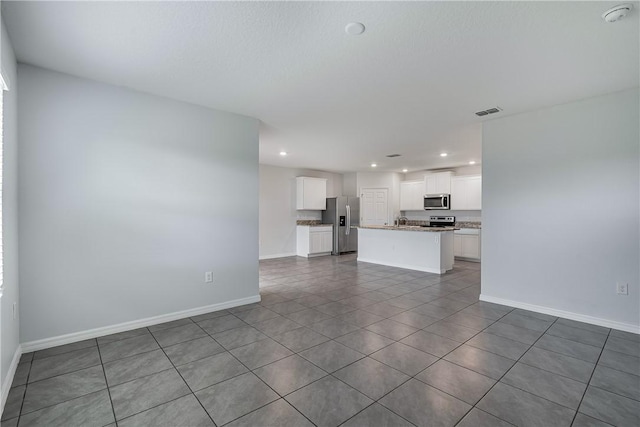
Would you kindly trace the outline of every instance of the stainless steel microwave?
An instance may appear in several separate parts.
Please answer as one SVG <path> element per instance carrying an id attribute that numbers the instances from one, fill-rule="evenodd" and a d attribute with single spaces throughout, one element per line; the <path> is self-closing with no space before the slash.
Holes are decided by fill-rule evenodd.
<path id="1" fill-rule="evenodd" d="M 450 210 L 450 194 L 428 194 L 424 196 L 424 210 Z"/>

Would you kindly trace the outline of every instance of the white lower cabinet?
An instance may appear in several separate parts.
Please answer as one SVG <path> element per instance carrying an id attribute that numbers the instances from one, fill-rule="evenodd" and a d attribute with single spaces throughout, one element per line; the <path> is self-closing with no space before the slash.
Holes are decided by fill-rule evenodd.
<path id="1" fill-rule="evenodd" d="M 330 225 L 326 226 L 297 226 L 297 256 L 307 257 L 322 255 L 327 255 L 331 253 L 333 249 L 333 226 Z"/>
<path id="2" fill-rule="evenodd" d="M 479 229 L 463 229 L 454 231 L 454 257 L 479 261 L 481 258 L 481 235 Z"/>

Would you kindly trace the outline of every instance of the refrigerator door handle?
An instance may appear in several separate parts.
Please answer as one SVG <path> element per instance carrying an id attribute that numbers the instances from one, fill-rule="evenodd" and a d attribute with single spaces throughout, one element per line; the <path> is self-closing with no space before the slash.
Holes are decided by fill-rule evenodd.
<path id="1" fill-rule="evenodd" d="M 348 205 L 346 205 L 346 211 L 347 215 L 346 222 L 346 227 L 345 234 L 348 235 L 350 234 L 351 221 L 351 217 L 350 206 Z"/>

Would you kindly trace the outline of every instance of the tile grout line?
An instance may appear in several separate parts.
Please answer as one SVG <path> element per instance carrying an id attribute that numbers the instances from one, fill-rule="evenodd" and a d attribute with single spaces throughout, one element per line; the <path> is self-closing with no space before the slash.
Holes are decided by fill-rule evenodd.
<path id="1" fill-rule="evenodd" d="M 481 397 L 477 401 L 467 413 L 465 416 L 474 408 L 493 390 L 497 384 L 500 384 L 502 379 L 507 375 L 520 360 L 535 344 L 553 325 L 557 321 L 557 317 L 547 328 L 529 347 L 515 362 Z M 551 401 L 528 391 L 522 389 L 522 391 L 551 402 Z M 511 424 L 510 422 L 501 418 L 495 414 L 491 413 L 487 411 L 484 411 L 495 417 Z M 482 410 L 480 407 L 476 409 Z M 513 387 L 518 389 L 518 387 Z"/>
<path id="2" fill-rule="evenodd" d="M 20 405 L 20 409 L 19 409 L 17 418 L 18 418 L 17 423 L 19 426 L 20 418 L 22 415 L 24 405 L 26 398 L 26 394 L 29 387 L 29 378 L 31 374 L 31 370 L 33 366 L 33 357 L 30 362 L 29 373 L 28 371 L 27 378 L 25 384 L 25 389 L 23 393 L 22 400 Z M 35 357 L 35 352 L 34 355 Z"/>
<path id="3" fill-rule="evenodd" d="M 273 401 L 267 403 L 244 414 L 222 425 L 225 425 L 245 416 L 258 410 L 261 409 L 266 406 L 279 400 L 280 399 L 284 399 L 284 396 L 281 395 L 261 378 L 256 373 L 255 375 L 254 371 L 247 366 L 232 353 L 223 346 L 207 331 L 203 328 L 198 325 L 204 332 L 219 345 L 236 360 L 246 369 L 248 370 L 248 371 L 228 379 L 226 379 L 220 382 L 204 388 L 203 390 L 207 388 L 211 387 L 217 384 L 220 384 L 231 379 L 247 373 L 251 373 L 263 383 L 276 394 L 280 398 Z M 297 411 L 306 419 L 310 422 L 315 425 L 313 422 L 312 422 L 293 405 L 291 405 L 287 400 L 287 403 Z M 286 356 L 282 358 L 270 363 L 275 363 L 289 356 Z M 270 339 L 271 339 L 275 342 L 278 342 L 269 337 L 268 335 L 264 334 L 266 336 Z M 202 404 L 194 393 L 194 395 L 201 405 L 203 405 Z M 264 366 L 267 366 L 268 364 L 267 365 L 263 365 L 257 368 L 256 369 L 260 368 Z M 211 417 L 204 407 L 203 408 L 211 418 Z M 218 425 L 215 422 L 214 420 L 214 425 Z M 295 355 L 296 353 L 291 352 Z M 251 342 L 250 344 L 246 344 L 248 345 L 252 344 Z M 283 344 L 277 343 L 281 345 Z M 292 350 L 286 349 L 290 351 Z"/>
<path id="4" fill-rule="evenodd" d="M 408 376 L 409 378 L 402 382 L 402 383 L 395 387 L 387 393 L 386 393 L 378 399 L 374 399 L 368 396 L 361 391 L 350 385 L 339 378 L 329 374 L 333 377 L 342 382 L 351 388 L 352 388 L 371 400 L 372 400 L 372 404 L 368 405 L 344 421 L 340 425 L 344 424 L 364 411 L 370 407 L 377 404 L 388 410 L 395 415 L 415 426 L 416 425 L 405 418 L 401 415 L 395 412 L 391 409 L 379 403 L 379 399 L 380 400 L 395 390 L 399 388 L 413 379 L 415 377 L 410 376 L 403 372 L 398 371 Z M 397 370 L 397 369 L 389 367 L 392 369 Z M 385 363 L 377 361 L 380 363 Z"/>
<path id="5" fill-rule="evenodd" d="M 575 420 L 588 390 L 594 374 L 598 366 L 598 364 L 606 346 L 606 344 L 609 339 L 611 332 L 610 328 L 597 360 L 594 365 L 594 367 L 592 371 L 584 391 L 582 395 L 573 418 L 572 421 L 572 425 Z M 597 419 L 599 418 L 593 417 L 591 417 Z M 604 420 L 600 420 L 604 422 Z"/>
<path id="6" fill-rule="evenodd" d="M 328 337 L 329 340 L 319 344 L 313 346 L 307 349 L 302 350 L 299 352 L 295 352 L 282 344 L 278 342 L 268 335 L 267 338 L 272 340 L 276 342 L 289 350 L 293 353 L 290 355 L 269 363 L 256 368 L 257 369 L 268 366 L 271 364 L 276 363 L 284 359 L 295 355 L 296 356 L 300 357 L 314 366 L 323 371 L 326 375 L 322 376 L 322 377 L 312 381 L 309 383 L 295 389 L 284 395 L 280 394 L 268 384 L 264 383 L 283 399 L 291 406 L 313 424 L 316 425 L 303 414 L 292 404 L 286 399 L 286 397 L 301 389 L 330 376 L 333 375 L 311 361 L 305 358 L 298 353 L 305 351 L 318 346 L 326 343 L 333 340 Z M 247 367 L 247 369 L 257 377 L 263 382 L 265 381 L 256 374 L 252 370 Z M 261 408 L 256 408 L 258 409 L 253 410 L 242 416 L 242 417 L 256 411 Z M 243 362 L 237 360 L 241 363 Z"/>
<path id="7" fill-rule="evenodd" d="M 424 383 L 415 377 L 418 375 L 428 368 L 444 358 L 446 355 L 463 345 L 465 344 L 463 343 L 462 343 L 453 349 L 448 353 L 441 357 L 436 356 L 432 354 L 400 342 L 403 339 L 404 339 L 419 332 L 424 330 L 424 328 L 422 328 L 417 331 L 403 338 L 400 340 L 394 340 L 394 343 L 388 345 L 376 351 L 380 351 L 394 344 L 398 343 L 403 344 L 414 349 L 438 358 L 438 359 L 425 368 L 414 375 L 408 375 L 409 377 L 407 380 L 390 390 L 379 398 L 380 399 L 373 399 L 375 403 L 373 403 L 352 416 L 349 419 L 345 420 L 343 424 L 355 417 L 360 413 L 362 412 L 374 404 L 379 404 L 383 407 L 388 410 L 392 413 L 401 418 L 406 420 L 403 416 L 395 412 L 390 408 L 387 407 L 380 403 L 381 398 L 382 399 L 413 379 L 414 379 L 424 384 L 450 396 L 451 396 L 456 399 L 461 401 L 461 400 L 454 396 L 428 384 Z M 441 319 L 433 323 L 437 323 L 446 319 L 458 313 L 471 305 L 475 304 L 476 303 L 472 303 L 468 305 Z M 372 359 L 375 360 L 379 362 L 392 369 L 397 370 L 397 369 L 385 363 L 374 358 Z M 408 312 L 413 309 L 409 309 L 397 314 L 401 314 L 407 312 Z M 511 309 L 510 311 L 506 313 L 501 317 L 500 318 L 504 317 L 505 315 L 512 311 Z M 482 332 L 482 330 L 477 332 L 474 336 L 475 336 L 481 332 Z M 429 303 L 428 302 L 420 305 L 420 306 L 424 305 Z M 465 288 L 463 289 L 465 289 L 474 285 L 471 285 Z M 405 372 L 399 371 L 406 375 L 407 375 Z M 429 327 L 431 325 L 427 325 L 425 328 Z M 368 355 L 364 357 L 369 357 L 372 355 Z M 413 423 L 412 423 L 407 420 L 409 423 L 413 425 Z M 443 298 L 444 296 L 440 297 L 438 298 Z M 438 333 L 433 335 L 438 335 L 439 337 Z M 472 337 L 468 339 L 472 339 L 474 337 Z M 497 320 L 492 323 L 492 324 L 496 322 Z M 344 367 L 347 368 L 345 367 L 350 366 L 348 365 Z M 348 383 L 347 385 L 351 387 Z M 336 379 L 340 380 L 339 378 Z M 358 359 L 361 360 L 363 359 Z"/>
<path id="8" fill-rule="evenodd" d="M 356 416 L 361 412 L 362 412 L 374 404 L 379 404 L 394 414 L 401 418 L 407 420 L 401 415 L 395 412 L 390 408 L 387 407 L 380 403 L 382 399 L 413 379 L 414 379 L 424 384 L 450 396 L 465 403 L 467 403 L 454 396 L 429 384 L 426 384 L 418 379 L 417 376 L 418 375 L 428 368 L 444 358 L 448 354 L 454 351 L 461 346 L 465 344 L 465 342 L 461 343 L 449 352 L 444 355 L 444 356 L 440 357 L 416 348 L 411 346 L 407 344 L 402 343 L 401 340 L 422 331 L 427 332 L 423 328 L 405 337 L 400 340 L 394 340 L 394 342 L 380 349 L 376 350 L 376 352 L 380 351 L 397 343 L 405 345 L 411 348 L 435 357 L 438 359 L 431 364 L 414 375 L 408 375 L 404 372 L 397 369 L 389 365 L 382 361 L 376 360 L 378 359 L 372 358 L 372 359 L 392 369 L 397 370 L 401 372 L 409 377 L 408 379 L 397 386 L 390 390 L 379 398 L 377 399 L 371 399 L 375 402 L 364 408 L 360 411 L 352 416 L 352 417 L 344 421 L 346 422 L 350 419 Z M 441 319 L 433 323 L 437 323 L 446 319 L 454 315 L 468 307 L 466 306 L 444 318 Z M 362 358 L 357 361 L 351 363 L 340 369 L 344 369 L 354 363 L 358 362 L 358 361 L 363 359 Z M 408 309 L 403 312 L 399 313 L 400 314 L 410 311 L 412 309 Z M 483 330 L 479 331 L 469 339 L 471 339 Z M 371 357 L 371 355 L 367 355 L 364 357 Z M 504 314 L 506 315 L 512 311 L 510 311 Z M 339 380 L 341 379 L 334 376 L 334 377 Z M 348 384 L 346 384 L 350 387 L 354 388 L 353 387 Z M 441 335 L 435 334 L 433 334 L 439 336 Z M 473 303 L 468 306 L 475 304 Z M 429 325 L 424 328 L 431 326 Z M 358 391 L 363 394 L 363 393 L 356 389 Z M 501 318 L 505 316 L 503 315 Z M 331 375 L 333 376 L 333 372 Z M 410 424 L 414 424 L 410 422 Z M 343 382 L 345 381 L 340 380 Z M 427 304 L 429 303 L 424 303 Z M 360 328 L 363 329 L 365 328 Z M 387 338 L 389 337 L 384 337 Z"/>
<path id="9" fill-rule="evenodd" d="M 444 360 L 448 362 L 477 373 L 477 374 L 482 375 L 488 378 L 490 378 L 485 375 L 478 372 L 474 371 L 471 369 L 457 364 L 444 359 L 444 357 L 445 357 L 456 350 L 462 346 L 466 344 L 467 340 L 445 354 L 441 357 L 440 357 L 433 355 L 431 355 L 439 358 L 435 361 L 424 369 L 412 376 L 411 377 L 407 382 L 411 380 L 412 379 L 414 379 L 419 382 L 433 388 L 466 404 L 469 405 L 468 403 L 463 401 L 459 398 L 453 395 L 430 384 L 427 384 L 416 377 L 419 375 L 433 365 L 442 360 Z M 397 389 L 401 387 L 402 385 L 399 386 L 391 390 L 387 393 L 379 398 L 377 402 L 379 403 L 379 401 L 396 390 Z M 471 407 L 461 418 L 458 422 L 459 422 L 475 407 L 475 403 L 474 405 L 470 405 Z M 499 319 L 495 320 L 492 324 L 495 323 L 503 317 L 505 316 L 513 310 L 510 310 L 510 311 L 501 316 Z M 460 311 L 464 310 L 464 308 L 454 313 L 441 320 L 443 320 L 456 314 Z M 484 329 L 480 331 L 479 331 L 473 336 L 469 339 L 469 340 L 476 336 L 480 333 L 484 331 Z M 392 412 L 397 415 L 399 415 L 390 408 L 385 407 L 387 406 L 381 405 L 388 409 Z M 416 350 L 421 351 L 423 350 L 416 349 Z M 432 353 L 425 352 L 425 353 L 430 354 Z M 490 324 L 487 328 L 491 326 Z M 409 347 L 414 348 L 414 347 L 409 346 Z"/>
<path id="10" fill-rule="evenodd" d="M 89 346 L 75 349 L 56 354 L 54 354 L 36 359 L 35 354 L 40 351 L 45 351 L 48 349 L 33 352 L 34 356 L 34 358 L 31 362 L 39 361 L 48 359 L 54 357 L 61 356 L 70 353 L 83 350 L 87 350 L 97 346 L 97 341 L 95 345 L 93 345 Z M 67 344 L 65 345 L 76 344 L 74 343 L 69 343 L 71 344 Z M 98 340 L 95 338 L 91 339 L 94 340 Z"/>
<path id="11" fill-rule="evenodd" d="M 152 336 L 163 353 L 172 366 L 175 371 L 180 377 L 198 403 L 202 408 L 214 425 L 217 425 L 209 413 L 204 407 L 189 384 L 185 379 L 169 356 L 166 353 L 166 352 L 157 339 L 150 330 Z M 193 323 L 206 333 L 207 333 L 198 323 L 189 318 Z M 181 396 L 173 400 L 176 400 L 186 396 Z M 182 343 L 177 343 L 174 345 L 181 344 Z M 170 403 L 166 402 L 162 404 Z M 218 342 L 214 340 L 214 342 Z M 148 410 L 152 408 L 146 409 Z"/>
<path id="12" fill-rule="evenodd" d="M 602 387 L 589 384 L 587 385 L 589 386 L 598 389 L 617 396 L 637 402 L 640 404 L 640 400 L 635 399 L 635 398 L 623 395 L 620 394 L 613 391 L 608 390 Z M 622 371 L 617 371 L 620 372 L 625 373 Z M 600 365 L 603 366 L 605 365 Z"/>
<path id="13" fill-rule="evenodd" d="M 155 351 L 161 350 L 163 348 L 161 347 L 150 350 L 138 353 L 109 361 L 105 363 L 110 363 L 120 361 L 129 358 L 135 357 Z M 120 385 L 129 383 L 139 379 L 144 378 L 160 373 L 169 371 L 173 368 L 168 368 L 157 372 L 145 375 L 120 383 L 113 385 L 113 387 L 120 386 Z M 102 389 L 92 392 L 76 397 L 62 401 L 53 405 L 47 406 L 38 410 L 29 412 L 29 414 L 37 411 L 55 406 L 59 404 L 68 402 L 77 398 L 89 395 L 104 390 Z M 164 403 L 156 405 L 137 413 L 131 415 L 124 418 L 123 419 L 129 418 L 140 413 L 160 406 Z M 104 370 L 104 364 L 101 364 L 103 368 L 103 373 L 105 373 L 105 381 L 107 390 L 111 388 L 106 380 L 106 373 Z M 109 342 L 108 344 L 126 339 L 132 338 L 136 338 L 141 336 L 145 334 L 141 334 L 141 335 L 133 337 L 125 338 Z M 168 403 L 176 400 L 186 396 L 181 396 L 175 399 L 171 399 L 171 400 L 165 403 Z M 82 369 L 87 369 L 89 368 L 96 367 L 99 365 L 95 365 Z M 49 378 L 53 378 L 64 375 L 66 374 L 61 374 Z M 101 355 L 99 349 L 98 345 L 98 350 L 100 357 Z M 79 372 L 77 371 L 73 371 L 68 373 Z M 148 331 L 151 336 L 153 334 L 149 331 Z M 44 381 L 43 379 L 38 381 Z M 184 324 L 180 326 L 185 326 Z M 187 342 L 192 340 L 188 340 Z M 113 403 L 112 406 L 113 409 Z"/>
<path id="14" fill-rule="evenodd" d="M 76 372 L 93 367 L 97 366 L 102 363 L 96 363 L 98 364 L 83 367 L 81 368 L 75 369 L 61 373 L 47 377 L 43 378 L 30 382 L 30 384 L 34 384 L 38 383 L 65 375 Z"/>
<path id="15" fill-rule="evenodd" d="M 600 356 L 604 351 L 609 334 L 602 347 L 597 347 L 593 345 L 584 343 L 577 341 L 549 334 L 549 336 L 564 339 L 571 342 L 590 346 L 600 350 L 597 360 L 594 362 L 572 355 L 570 355 L 553 350 L 541 347 L 535 347 L 538 349 L 542 350 L 562 356 L 576 359 L 586 363 L 593 364 L 597 367 L 599 363 Z M 524 364 L 565 378 L 585 384 L 584 382 L 568 376 L 550 371 L 546 369 L 531 365 L 525 362 L 519 362 Z M 608 369 L 625 374 L 632 375 L 640 378 L 640 376 L 606 365 L 600 365 Z M 640 401 L 631 397 L 625 396 L 603 388 L 601 387 L 593 386 L 595 387 L 620 396 L 628 398 L 632 400 Z M 618 352 L 614 350 L 608 349 L 608 351 L 627 356 L 636 357 L 625 353 Z M 534 347 L 537 340 L 536 341 L 527 351 Z M 540 339 L 548 333 L 546 331 L 540 338 Z M 499 355 L 488 350 L 484 350 L 492 353 L 493 354 Z M 500 338 L 511 339 L 505 337 L 499 336 Z"/>
<path id="16" fill-rule="evenodd" d="M 29 383 L 27 383 L 21 404 L 20 417 L 37 412 L 44 409 L 51 408 L 60 404 L 69 402 L 75 399 L 99 392 L 106 389 L 102 389 L 86 393 L 78 396 L 63 400 L 54 404 L 49 405 L 24 413 L 23 412 L 24 401 L 26 397 L 26 391 L 28 387 Z M 78 372 L 82 370 L 93 368 L 100 366 L 102 364 L 97 364 L 91 366 L 61 374 L 60 374 L 30 383 L 30 384 L 34 384 L 54 378 L 73 373 Z M 32 375 L 30 372 L 28 376 Z M 105 379 L 105 386 L 106 384 L 106 377 Z"/>
<path id="17" fill-rule="evenodd" d="M 297 408 L 286 400 L 286 396 L 288 396 L 297 391 L 325 378 L 328 376 L 330 376 L 342 382 L 346 385 L 351 388 L 354 388 L 348 384 L 344 383 L 341 379 L 334 376 L 333 374 L 339 370 L 343 369 L 365 358 L 371 356 L 369 355 L 363 354 L 363 357 L 360 358 L 344 366 L 337 370 L 332 373 L 327 373 L 327 375 L 323 376 L 323 377 L 313 381 L 310 383 L 304 385 L 295 390 L 294 390 L 287 394 L 283 396 L 282 395 L 280 396 L 284 399 L 293 407 L 299 412 L 300 412 Z M 329 340 L 323 343 L 318 344 L 307 349 L 302 350 L 299 352 L 294 352 L 294 354 L 299 356 L 300 357 L 301 357 L 313 365 L 325 372 L 321 367 L 317 365 L 312 361 L 305 358 L 298 353 L 302 352 L 321 345 L 326 343 L 326 342 L 333 341 L 340 345 L 344 345 L 334 340 L 336 339 L 334 338 L 326 337 L 330 339 Z M 369 405 L 357 413 L 359 413 L 363 411 L 370 406 L 378 402 L 374 399 L 370 399 L 373 401 L 371 405 Z M 399 341 L 393 340 L 394 342 L 380 349 L 379 349 L 375 351 L 379 351 L 389 346 L 394 344 Z M 329 318 L 333 319 L 342 315 L 343 314 L 338 314 L 340 315 L 335 315 Z M 352 332 L 348 332 L 347 334 L 343 334 L 335 338 L 340 338 L 342 336 L 347 335 Z M 355 389 L 358 393 L 362 394 L 367 397 L 365 394 L 360 391 L 356 389 Z M 396 370 L 396 369 L 390 366 L 385 364 L 385 366 L 387 366 L 392 369 Z M 364 328 L 358 327 L 359 329 L 357 330 L 365 330 Z M 411 379 L 410 377 L 408 380 L 402 383 L 403 384 Z M 269 338 L 273 340 L 273 338 L 267 335 L 268 337 Z M 281 316 L 283 317 L 292 320 L 285 316 Z M 377 361 L 380 363 L 384 364 L 384 362 Z M 334 301 L 332 302 L 337 302 L 341 300 L 336 300 L 338 301 Z M 278 361 L 275 361 L 271 363 L 275 363 Z M 358 350 L 350 349 L 356 351 Z M 354 416 L 358 415 L 356 413 Z M 389 318 L 385 318 L 385 320 L 387 319 Z M 305 327 L 304 325 L 301 327 Z M 363 353 L 357 352 L 361 354 Z M 301 413 L 303 416 L 305 415 Z M 293 321 L 296 323 L 298 322 Z M 283 344 L 278 343 L 281 345 Z M 396 415 L 400 416 L 397 414 L 396 414 Z M 376 303 L 378 302 L 373 302 Z M 409 310 L 404 310 L 407 311 Z M 330 319 L 325 319 L 328 320 Z M 316 332 L 318 331 L 313 331 Z M 356 331 L 351 331 L 354 332 Z M 291 356 L 286 356 L 289 357 Z M 283 359 L 278 359 L 281 360 Z M 377 359 L 372 359 L 375 360 Z M 269 364 L 265 365 L 266 366 Z"/>
<path id="18" fill-rule="evenodd" d="M 98 348 L 98 353 L 100 361 L 100 364 L 102 369 L 105 382 L 106 388 L 108 394 L 112 412 L 114 422 L 117 426 L 117 418 L 116 416 L 110 389 L 106 374 L 106 372 L 102 358 L 101 352 L 96 338 L 96 345 Z"/>

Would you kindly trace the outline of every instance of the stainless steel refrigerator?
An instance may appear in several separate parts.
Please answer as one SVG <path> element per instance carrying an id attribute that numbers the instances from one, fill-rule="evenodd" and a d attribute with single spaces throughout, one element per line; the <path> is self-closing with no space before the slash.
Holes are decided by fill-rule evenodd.
<path id="1" fill-rule="evenodd" d="M 353 228 L 359 226 L 360 216 L 360 202 L 358 197 L 348 197 L 345 196 L 341 197 L 327 198 L 326 210 L 322 212 L 322 222 L 326 224 L 333 224 L 334 235 L 333 240 L 333 249 L 332 254 L 337 255 L 348 252 L 354 252 L 358 250 L 358 228 Z"/>

